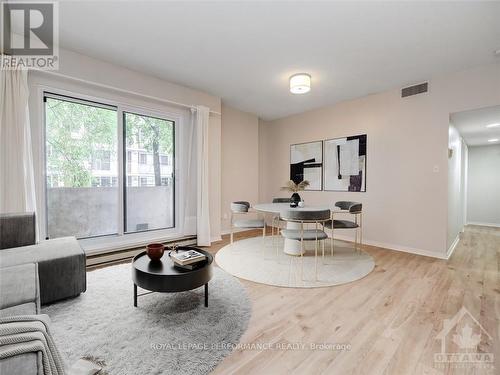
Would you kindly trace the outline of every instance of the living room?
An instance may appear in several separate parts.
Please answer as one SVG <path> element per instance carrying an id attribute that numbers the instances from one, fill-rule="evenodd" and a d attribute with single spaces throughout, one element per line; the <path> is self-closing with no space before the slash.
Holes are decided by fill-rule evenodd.
<path id="1" fill-rule="evenodd" d="M 496 166 L 500 161 L 500 2 L 229 2 L 111 1 L 31 2 L 2 1 L 0 115 L 0 373 L 4 374 L 99 374 L 366 373 L 495 374 L 500 364 L 500 216 L 500 183 Z"/>

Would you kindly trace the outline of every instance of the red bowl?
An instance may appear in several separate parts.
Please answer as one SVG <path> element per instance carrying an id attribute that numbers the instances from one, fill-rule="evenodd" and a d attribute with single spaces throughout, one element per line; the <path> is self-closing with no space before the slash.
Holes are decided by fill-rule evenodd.
<path id="1" fill-rule="evenodd" d="M 146 250 L 148 257 L 152 260 L 156 261 L 161 259 L 164 253 L 164 249 L 165 249 L 164 245 L 159 243 L 152 243 L 154 244 L 149 244 L 146 246 Z"/>

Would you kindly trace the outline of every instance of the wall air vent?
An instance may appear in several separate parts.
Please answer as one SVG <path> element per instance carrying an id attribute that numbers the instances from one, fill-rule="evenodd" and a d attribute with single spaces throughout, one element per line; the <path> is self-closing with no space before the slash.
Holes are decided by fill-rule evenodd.
<path id="1" fill-rule="evenodd" d="M 404 88 L 401 91 L 401 96 L 402 98 L 427 92 L 428 90 L 428 81 L 424 83 Z"/>

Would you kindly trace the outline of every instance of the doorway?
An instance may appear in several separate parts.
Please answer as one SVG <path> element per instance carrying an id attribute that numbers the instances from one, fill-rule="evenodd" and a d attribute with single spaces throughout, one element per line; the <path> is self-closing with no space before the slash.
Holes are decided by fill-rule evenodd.
<path id="1" fill-rule="evenodd" d="M 496 231 L 500 230 L 500 105 L 450 114 L 448 150 L 448 252 L 451 253 L 459 241 L 461 233 L 467 230 Z"/>

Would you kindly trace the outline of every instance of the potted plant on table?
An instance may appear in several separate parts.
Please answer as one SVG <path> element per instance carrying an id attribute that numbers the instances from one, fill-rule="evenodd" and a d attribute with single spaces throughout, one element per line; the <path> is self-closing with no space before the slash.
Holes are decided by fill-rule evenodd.
<path id="1" fill-rule="evenodd" d="M 293 193 L 290 199 L 291 199 L 290 206 L 293 207 L 297 207 L 298 203 L 302 200 L 299 194 L 297 193 L 300 191 L 304 191 L 306 187 L 310 185 L 309 181 L 305 180 L 302 181 L 296 184 L 293 180 L 289 180 L 286 185 L 281 188 L 281 190 L 286 191 L 292 192 Z"/>

